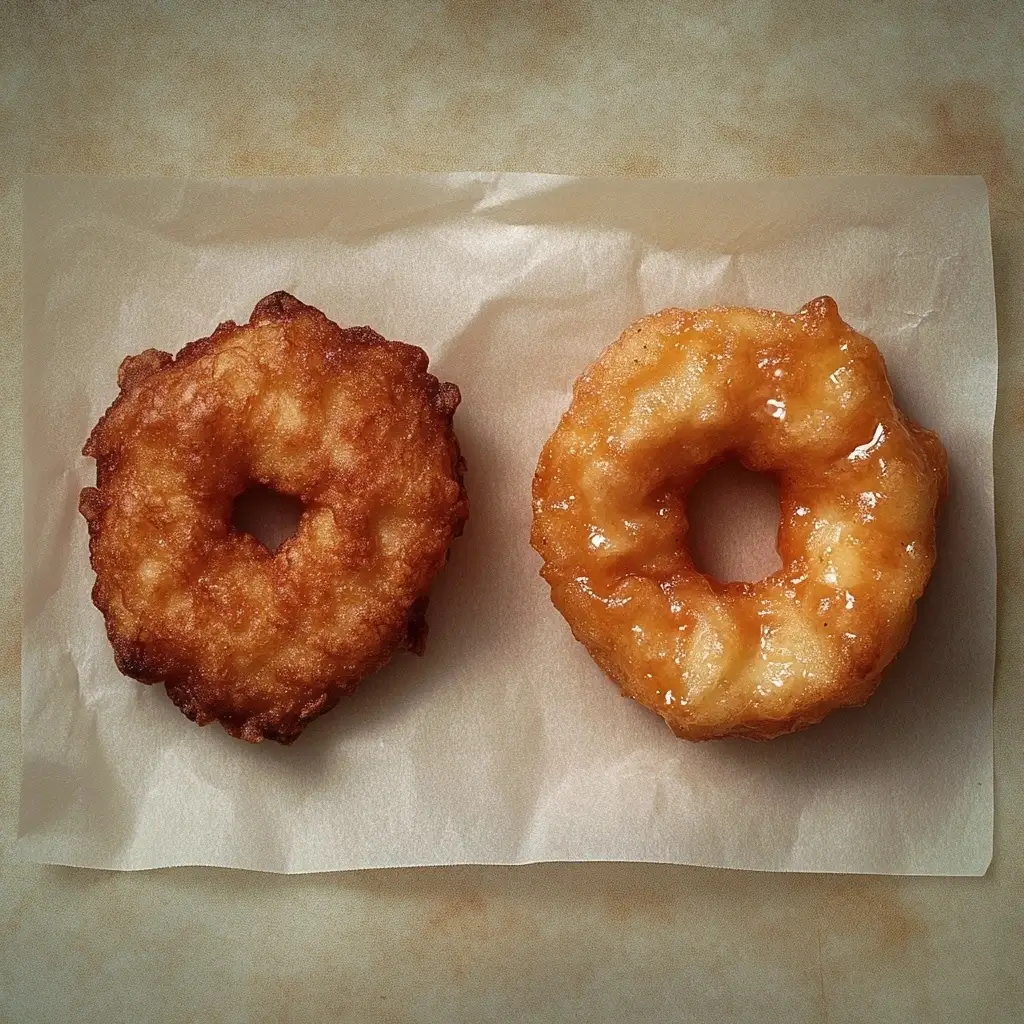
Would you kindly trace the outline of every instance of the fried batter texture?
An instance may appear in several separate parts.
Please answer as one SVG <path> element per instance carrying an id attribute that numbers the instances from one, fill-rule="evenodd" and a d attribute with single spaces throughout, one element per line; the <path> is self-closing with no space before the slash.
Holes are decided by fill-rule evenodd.
<path id="1" fill-rule="evenodd" d="M 813 725 L 835 708 L 864 704 L 911 631 L 916 607 L 934 565 L 937 511 L 947 486 L 946 455 L 936 435 L 913 423 L 896 407 L 881 355 L 873 344 L 843 322 L 833 299 L 822 296 L 792 315 L 748 308 L 670 309 L 642 319 L 626 330 L 575 384 L 572 403 L 541 454 L 534 482 L 533 545 L 542 556 L 553 602 L 600 667 L 631 697 L 661 715 L 678 736 L 693 740 L 735 736 L 765 739 Z M 686 492 L 712 463 L 735 456 L 750 470 L 774 474 L 780 486 L 779 571 L 755 583 L 718 583 L 697 571 L 687 549 Z"/>
<path id="2" fill-rule="evenodd" d="M 401 647 L 423 653 L 427 589 L 469 514 L 461 458 L 452 423 L 460 391 L 427 373 L 428 358 L 420 348 L 386 340 L 367 327 L 343 328 L 283 291 L 260 300 L 247 324 L 222 323 L 211 336 L 189 344 L 175 356 L 151 349 L 123 361 L 118 373 L 120 394 L 93 430 L 83 452 L 97 461 L 97 484 L 81 493 L 80 510 L 89 525 L 91 563 L 97 575 L 92 599 L 103 614 L 119 671 L 144 683 L 164 683 L 173 702 L 198 725 L 218 720 L 230 734 L 255 743 L 267 737 L 287 744 Z M 233 499 L 253 483 L 299 498 L 305 507 L 296 532 L 274 553 L 230 524 Z"/>

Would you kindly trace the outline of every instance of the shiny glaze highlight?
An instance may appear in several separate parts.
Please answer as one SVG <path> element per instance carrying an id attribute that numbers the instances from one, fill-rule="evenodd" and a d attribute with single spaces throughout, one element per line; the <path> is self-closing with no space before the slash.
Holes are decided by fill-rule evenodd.
<path id="1" fill-rule="evenodd" d="M 542 556 L 553 601 L 597 662 L 625 693 L 657 712 L 682 737 L 696 740 L 726 736 L 770 737 L 815 723 L 836 707 L 863 703 L 907 638 L 935 559 L 935 517 L 946 488 L 946 456 L 937 436 L 911 422 L 896 406 L 882 358 L 874 344 L 843 322 L 833 299 L 822 296 L 793 315 L 745 308 L 669 309 L 634 323 L 575 384 L 572 404 L 541 454 L 534 482 L 533 545 Z M 686 492 L 711 463 L 730 457 L 779 479 L 781 512 L 778 545 L 783 569 L 755 583 L 719 583 L 697 572 L 687 549 Z"/>

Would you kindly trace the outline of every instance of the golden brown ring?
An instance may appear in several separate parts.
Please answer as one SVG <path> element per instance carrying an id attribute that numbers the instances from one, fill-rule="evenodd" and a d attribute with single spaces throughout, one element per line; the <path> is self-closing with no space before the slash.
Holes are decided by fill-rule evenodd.
<path id="1" fill-rule="evenodd" d="M 198 724 L 219 720 L 231 734 L 253 742 L 268 738 L 287 743 L 401 646 L 423 652 L 427 590 L 468 514 L 459 448 L 451 426 L 460 391 L 427 373 L 428 358 L 421 349 L 382 338 L 368 327 L 341 329 L 317 310 L 280 291 L 260 300 L 247 324 L 223 323 L 212 335 L 184 347 L 175 357 L 152 349 L 124 360 L 117 374 L 121 393 L 93 430 L 83 452 L 97 462 L 97 486 L 83 489 L 79 506 L 89 525 L 95 604 L 103 613 L 119 670 L 145 683 L 163 682 L 172 700 Z M 254 482 L 300 499 L 305 507 L 296 533 L 274 553 L 230 524 L 233 499 Z"/>
<path id="2" fill-rule="evenodd" d="M 668 309 L 628 328 L 576 383 L 571 405 L 541 454 L 534 482 L 533 545 L 542 556 L 553 601 L 600 667 L 630 696 L 660 714 L 678 736 L 696 740 L 728 736 L 767 738 L 814 724 L 836 707 L 863 704 L 907 638 L 935 559 L 935 518 L 946 487 L 946 455 L 936 435 L 913 424 L 895 405 L 881 355 L 873 344 L 843 322 L 831 297 L 811 301 L 795 315 L 746 308 Z M 711 463 L 734 455 L 749 469 L 776 475 L 780 485 L 779 571 L 756 583 L 718 583 L 697 571 L 687 550 L 686 492 Z"/>

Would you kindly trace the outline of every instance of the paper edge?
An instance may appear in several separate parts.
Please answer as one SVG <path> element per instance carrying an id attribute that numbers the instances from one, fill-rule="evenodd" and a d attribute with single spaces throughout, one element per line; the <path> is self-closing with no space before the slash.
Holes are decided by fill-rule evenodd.
<path id="1" fill-rule="evenodd" d="M 15 857 L 23 862 L 91 870 L 129 872 L 198 867 L 287 875 L 325 874 L 356 871 L 473 866 L 510 867 L 555 863 L 580 864 L 611 863 L 658 864 L 705 869 L 777 874 L 875 875 L 881 877 L 985 877 L 994 860 L 995 803 L 994 710 L 996 661 L 998 656 L 998 595 L 999 561 L 995 516 L 995 437 L 1000 359 L 990 198 L 983 175 L 934 174 L 930 175 L 878 174 L 795 175 L 736 179 L 576 175 L 541 172 L 486 170 L 456 170 L 391 174 L 278 175 L 241 177 L 220 175 L 207 177 L 158 175 L 26 174 L 22 191 L 22 252 L 29 253 L 29 199 L 36 203 L 39 193 L 63 184 L 172 182 L 184 185 L 296 185 L 349 180 L 387 182 L 474 180 L 497 181 L 502 179 L 541 180 L 556 184 L 573 182 L 683 184 L 690 187 L 731 185 L 750 186 L 803 182 L 962 182 L 981 192 L 986 227 L 984 272 L 991 295 L 991 342 L 994 348 L 995 373 L 987 390 L 988 410 L 985 420 L 986 473 L 993 490 L 992 512 L 986 525 L 994 570 L 991 581 L 990 600 L 993 611 L 988 676 L 990 699 L 985 706 L 990 736 L 985 768 L 988 779 L 984 843 L 980 851 L 984 863 L 965 871 L 879 871 L 861 868 L 775 867 L 761 868 L 658 859 L 643 860 L 604 858 L 596 860 L 548 859 L 422 862 L 381 865 L 354 865 L 342 868 L 272 868 L 220 863 L 213 859 L 143 863 L 126 867 L 89 863 L 89 858 L 56 857 L 27 850 L 36 844 L 45 848 L 49 842 L 23 830 L 26 776 L 23 738 L 26 704 L 24 683 L 26 651 L 23 643 L 20 657 L 19 774 Z M 19 353 L 23 385 L 26 377 L 25 350 L 28 339 L 28 264 L 22 273 L 22 328 Z M 29 518 L 27 504 L 22 503 L 22 596 L 28 577 L 24 546 L 28 537 Z M 22 442 L 25 437 L 27 408 L 23 399 L 20 412 Z M 22 637 L 28 624 L 24 596 L 21 609 Z M 21 473 L 24 494 L 27 468 L 23 453 Z"/>
<path id="2" fill-rule="evenodd" d="M 26 852 L 27 841 L 20 837 L 14 847 L 17 857 L 23 863 L 64 867 L 87 871 L 113 871 L 131 873 L 192 868 L 196 867 L 284 876 L 346 874 L 369 871 L 385 871 L 427 868 L 432 869 L 456 869 L 469 866 L 476 867 L 512 868 L 543 864 L 607 864 L 658 865 L 714 871 L 730 871 L 770 875 L 821 875 L 886 877 L 983 878 L 992 866 L 992 848 L 990 844 L 981 861 L 965 870 L 920 870 L 880 871 L 855 868 L 820 867 L 750 867 L 742 865 L 723 865 L 698 861 L 680 861 L 653 859 L 607 858 L 588 860 L 548 858 L 509 860 L 410 861 L 386 865 L 356 864 L 338 868 L 322 868 L 256 867 L 245 864 L 230 864 L 214 859 L 153 861 L 137 865 L 112 867 L 108 864 L 92 863 L 88 857 L 52 857 Z"/>

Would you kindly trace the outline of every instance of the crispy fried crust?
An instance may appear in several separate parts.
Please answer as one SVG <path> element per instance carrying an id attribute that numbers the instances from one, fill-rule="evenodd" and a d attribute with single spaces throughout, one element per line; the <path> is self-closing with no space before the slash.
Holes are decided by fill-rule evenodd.
<path id="1" fill-rule="evenodd" d="M 895 404 L 878 348 L 843 322 L 832 299 L 823 296 L 792 315 L 756 309 L 666 310 L 632 324 L 576 383 L 572 403 L 541 454 L 534 482 L 533 545 L 542 556 L 553 601 L 592 656 L 625 693 L 661 715 L 677 735 L 693 740 L 732 736 L 764 739 L 813 725 L 836 707 L 862 705 L 909 636 L 916 608 L 935 561 L 935 519 L 946 489 L 946 455 L 937 437 L 908 420 Z M 784 568 L 756 583 L 718 583 L 698 573 L 687 549 L 686 492 L 710 464 L 729 455 L 779 479 L 781 512 L 778 545 Z"/>
<path id="2" fill-rule="evenodd" d="M 385 339 L 367 327 L 342 328 L 284 291 L 262 298 L 246 324 L 222 323 L 211 336 L 186 345 L 176 356 L 150 349 L 124 360 L 118 372 L 120 394 L 95 427 L 82 451 L 97 462 L 97 485 L 82 490 L 79 507 L 89 526 L 91 563 L 97 575 L 92 599 L 103 614 L 119 671 L 144 683 L 163 683 L 175 704 L 198 725 L 217 720 L 233 735 L 255 743 L 267 737 L 287 744 L 401 647 L 421 654 L 425 648 L 427 591 L 468 515 L 463 462 L 452 426 L 460 390 L 427 374 L 428 356 L 419 348 Z M 229 523 L 233 499 L 255 482 L 300 499 L 305 507 L 296 533 L 274 553 Z"/>

